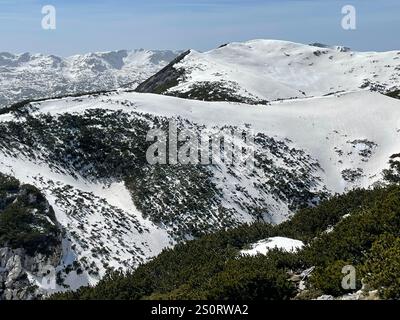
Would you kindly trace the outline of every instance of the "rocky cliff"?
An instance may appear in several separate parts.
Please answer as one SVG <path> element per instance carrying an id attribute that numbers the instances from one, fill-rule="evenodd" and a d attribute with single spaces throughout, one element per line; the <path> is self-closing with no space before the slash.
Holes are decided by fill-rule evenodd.
<path id="1" fill-rule="evenodd" d="M 42 194 L 35 187 L 28 185 L 22 185 L 16 179 L 0 174 L 0 300 L 8 300 L 31 299 L 39 298 L 43 293 L 42 288 L 55 285 L 55 269 L 60 263 L 62 253 L 61 238 L 61 231 L 58 225 L 52 208 Z"/>

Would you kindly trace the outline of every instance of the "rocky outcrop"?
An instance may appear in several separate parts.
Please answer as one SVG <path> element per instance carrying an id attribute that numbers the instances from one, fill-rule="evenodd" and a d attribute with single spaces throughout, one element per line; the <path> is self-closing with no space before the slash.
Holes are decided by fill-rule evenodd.
<path id="1" fill-rule="evenodd" d="M 14 249 L 7 247 L 0 248 L 0 249 L 0 300 L 27 300 L 40 298 L 44 293 L 44 291 L 32 281 L 33 278 L 46 280 L 46 276 L 60 264 L 61 247 L 54 247 L 51 254 L 46 254 L 38 253 L 30 256 L 23 248 Z"/>
<path id="2" fill-rule="evenodd" d="M 55 269 L 60 263 L 62 255 L 62 233 L 55 217 L 54 211 L 44 196 L 35 187 L 28 185 L 21 185 L 18 180 L 0 173 L 0 300 L 18 300 L 35 299 L 41 297 L 44 292 L 41 287 L 49 288 L 48 284 L 42 282 L 51 277 L 55 278 Z"/>
<path id="3" fill-rule="evenodd" d="M 189 50 L 183 53 L 176 58 L 165 67 L 157 73 L 139 85 L 135 90 L 136 92 L 147 93 L 152 93 L 161 94 L 166 92 L 170 88 L 175 86 L 179 83 L 179 79 L 183 74 L 181 71 L 175 68 L 175 65 L 184 59 L 191 51 Z"/>

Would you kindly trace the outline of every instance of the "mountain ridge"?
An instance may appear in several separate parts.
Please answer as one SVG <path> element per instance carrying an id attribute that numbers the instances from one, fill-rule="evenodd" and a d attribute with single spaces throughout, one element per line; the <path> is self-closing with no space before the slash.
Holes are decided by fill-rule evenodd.
<path id="1" fill-rule="evenodd" d="M 211 101 L 228 101 L 255 104 L 267 104 L 271 101 L 328 95 L 337 92 L 366 89 L 373 90 L 383 93 L 398 90 L 400 75 L 400 51 L 378 52 L 353 52 L 346 48 L 337 46 L 333 47 L 317 44 L 319 46 L 307 45 L 286 41 L 257 39 L 241 43 L 236 42 L 202 53 L 192 50 L 179 61 L 169 65 L 168 70 L 175 69 L 174 78 L 168 80 L 168 84 L 158 83 L 159 90 L 154 89 L 154 79 L 163 79 L 163 70 L 137 87 L 138 92 L 158 93 L 191 99 Z"/>
<path id="2" fill-rule="evenodd" d="M 75 55 L 64 58 L 53 55 L 35 54 L 28 53 L 14 54 L 4 52 L 0 53 L 0 108 L 23 100 L 40 98 L 85 92 L 115 89 L 127 84 L 132 88 L 149 77 L 154 73 L 159 70 L 180 54 L 180 51 L 171 51 L 135 49 L 137 50 L 124 50 L 90 53 L 82 55 Z"/>
<path id="3" fill-rule="evenodd" d="M 53 208 L 64 235 L 56 288 L 43 288 L 41 277 L 35 279 L 35 284 L 48 293 L 70 290 L 86 285 L 95 285 L 110 270 L 125 271 L 146 262 L 164 249 L 208 233 L 257 221 L 279 224 L 293 216 L 299 209 L 315 205 L 333 194 L 380 184 L 393 156 L 398 153 L 398 140 L 400 136 L 400 104 L 396 90 L 387 96 L 380 93 L 394 88 L 395 78 L 385 87 L 359 87 L 359 82 L 348 82 L 345 90 L 319 90 L 314 97 L 298 92 L 298 97 L 288 97 L 285 90 L 274 102 L 267 96 L 272 92 L 268 86 L 262 96 L 247 95 L 255 83 L 251 82 L 236 86 L 215 86 L 206 63 L 200 70 L 197 61 L 205 55 L 191 50 L 183 53 L 139 86 L 137 91 L 158 91 L 154 93 L 136 92 L 129 88 L 19 102 L 0 113 L 0 171 L 40 190 Z M 235 130 L 251 129 L 254 133 L 255 169 L 249 172 L 242 164 L 232 165 L 221 163 L 210 165 L 149 165 L 145 152 L 151 144 L 145 137 L 151 128 L 167 129 L 170 122 L 175 122 L 179 131 L 188 130 L 198 138 L 204 130 L 214 135 L 224 129 Z M 259 43 L 229 44 L 219 49 L 219 66 L 225 65 L 226 78 L 245 69 L 252 71 L 265 68 L 264 59 L 271 48 L 260 54 Z M 290 69 L 287 59 L 305 55 L 304 51 L 315 61 L 325 59 L 320 47 L 278 42 L 300 52 L 296 56 L 276 47 L 277 41 L 263 41 L 261 46 L 274 47 L 273 55 L 285 60 L 284 67 Z M 187 71 L 188 61 L 196 67 L 191 72 L 204 72 L 205 78 L 214 89 L 223 88 L 210 94 L 207 86 L 196 89 L 199 96 L 173 94 L 167 90 L 186 85 L 194 79 Z M 334 53 L 350 59 L 352 53 L 329 49 Z M 270 75 L 258 71 L 257 76 L 270 82 Z M 376 71 L 392 71 L 392 66 L 382 69 L 380 61 Z M 307 75 L 309 64 L 299 63 Z M 397 56 L 397 52 L 390 52 L 389 59 Z M 110 62 L 118 67 L 119 58 Z M 237 62 L 237 71 L 231 68 Z M 252 54 L 260 57 L 253 61 Z"/>

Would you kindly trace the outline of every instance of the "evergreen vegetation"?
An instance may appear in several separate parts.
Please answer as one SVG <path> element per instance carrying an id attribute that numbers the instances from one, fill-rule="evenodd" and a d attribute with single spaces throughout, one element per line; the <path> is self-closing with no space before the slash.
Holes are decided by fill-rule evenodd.
<path id="1" fill-rule="evenodd" d="M 56 225 L 56 219 L 53 210 L 48 204 L 43 195 L 34 187 L 30 185 L 20 185 L 19 181 L 14 178 L 4 175 L 0 173 L 0 247 L 22 248 L 32 255 L 37 252 L 44 253 L 50 251 L 52 247 L 60 242 L 60 232 Z"/>
<path id="2" fill-rule="evenodd" d="M 318 172 L 321 169 L 317 161 L 305 152 L 290 145 L 289 141 L 281 140 L 258 133 L 255 138 L 255 160 L 256 172 L 246 178 L 253 182 L 248 187 L 237 182 L 234 186 L 228 184 L 229 179 L 220 179 L 215 173 L 222 169 L 217 166 L 191 165 L 149 165 L 145 154 L 152 142 L 146 140 L 147 132 L 152 128 L 161 128 L 167 131 L 169 119 L 152 115 L 135 112 L 135 105 L 127 100 L 124 105 L 132 109 L 132 113 L 120 110 L 90 109 L 81 114 L 75 113 L 64 113 L 57 116 L 49 114 L 34 114 L 36 105 L 20 107 L 14 111 L 21 121 L 5 121 L 0 123 L 0 149 L 10 156 L 17 152 L 26 157 L 49 164 L 50 168 L 57 172 L 74 176 L 79 175 L 91 181 L 123 181 L 131 192 L 134 203 L 144 216 L 157 224 L 164 226 L 176 240 L 184 240 L 190 237 L 198 237 L 206 233 L 237 226 L 238 207 L 259 219 L 269 220 L 267 195 L 271 195 L 277 200 L 288 204 L 289 209 L 294 212 L 299 208 L 314 204 L 326 196 L 326 192 L 320 192 Z M 200 127 L 179 117 L 176 121 L 178 128 L 192 129 L 196 134 L 200 134 Z M 237 168 L 225 166 L 229 176 L 238 181 L 237 176 L 241 169 L 239 164 Z M 224 188 L 235 188 L 227 201 L 223 201 Z"/>
<path id="3" fill-rule="evenodd" d="M 387 91 L 386 95 L 393 98 L 400 99 L 400 90 L 396 90 L 388 92 Z"/>
<path id="4" fill-rule="evenodd" d="M 395 154 L 390 157 L 390 162 L 389 160 L 390 168 L 385 170 L 384 169 L 383 175 L 384 173 L 385 180 L 391 183 L 395 183 L 399 184 L 400 182 L 400 152 L 399 154 Z"/>
<path id="5" fill-rule="evenodd" d="M 204 81 L 202 82 L 198 82 L 190 86 L 189 91 L 171 91 L 165 92 L 165 94 L 187 99 L 190 99 L 206 101 L 227 101 L 231 102 L 244 103 L 254 105 L 260 104 L 267 105 L 269 101 L 258 99 L 247 92 L 248 97 L 242 96 L 238 94 L 239 88 L 236 82 L 228 81 Z M 178 85 L 177 82 L 174 86 Z"/>
<path id="6" fill-rule="evenodd" d="M 306 281 L 308 298 L 324 294 L 337 296 L 352 292 L 341 288 L 342 268 L 347 265 L 353 265 L 357 272 L 357 288 L 352 291 L 360 289 L 362 280 L 372 289 L 377 289 L 383 298 L 400 298 L 400 289 L 397 272 L 399 268 L 400 254 L 400 186 L 393 185 L 383 188 L 377 188 L 373 190 L 355 190 L 322 202 L 318 207 L 300 210 L 291 220 L 277 226 L 273 226 L 263 223 L 256 223 L 218 232 L 204 236 L 196 240 L 180 244 L 172 249 L 167 249 L 148 263 L 140 265 L 136 270 L 125 273 L 110 273 L 96 287 L 84 287 L 75 292 L 54 295 L 52 299 L 247 299 L 261 299 L 274 300 L 300 298 L 307 295 L 298 295 L 299 291 L 294 282 L 289 280 L 291 274 L 298 274 L 311 267 L 316 267 Z M 303 250 L 294 253 L 272 250 L 265 255 L 251 256 L 242 256 L 239 251 L 254 242 L 273 236 L 284 236 L 303 240 L 306 244 Z"/>

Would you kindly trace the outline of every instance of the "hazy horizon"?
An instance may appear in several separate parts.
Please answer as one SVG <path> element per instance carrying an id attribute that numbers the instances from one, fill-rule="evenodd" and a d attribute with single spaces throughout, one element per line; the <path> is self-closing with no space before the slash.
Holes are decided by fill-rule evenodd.
<path id="1" fill-rule="evenodd" d="M 17 3 L 10 0 L 0 0 L 0 52 L 21 53 L 27 52 L 59 55 L 64 57 L 92 52 L 114 51 L 124 49 L 129 50 L 141 48 L 152 50 L 177 50 L 194 49 L 200 51 L 208 51 L 224 43 L 245 41 L 255 39 L 272 39 L 292 41 L 306 44 L 318 42 L 330 45 L 344 45 L 356 51 L 387 51 L 400 49 L 400 39 L 393 36 L 400 27 L 400 1 L 394 0 L 355 0 L 351 1 L 335 0 L 251 0 L 244 1 L 234 0 L 172 0 L 167 2 L 162 0 L 135 1 L 121 0 L 93 0 L 82 3 L 77 0 L 22 0 Z M 357 10 L 357 30 L 345 30 L 341 28 L 342 6 L 352 4 Z M 56 9 L 57 26 L 55 30 L 44 30 L 41 26 L 42 15 L 41 10 L 44 5 L 53 5 Z"/>

